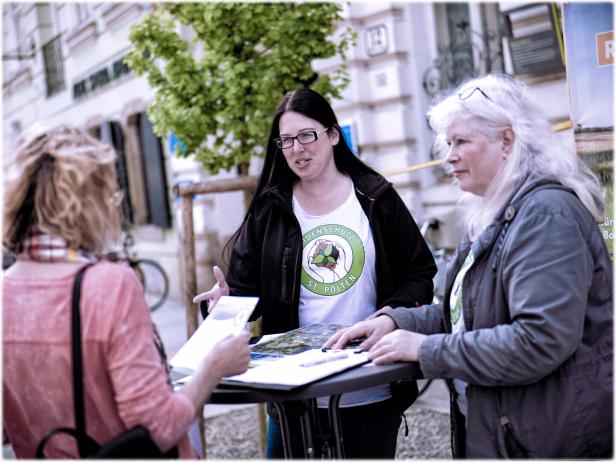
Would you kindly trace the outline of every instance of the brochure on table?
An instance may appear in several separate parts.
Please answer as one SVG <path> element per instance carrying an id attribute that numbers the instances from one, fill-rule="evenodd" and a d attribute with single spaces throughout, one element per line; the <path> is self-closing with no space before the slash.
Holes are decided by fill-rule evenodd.
<path id="1" fill-rule="evenodd" d="M 368 362 L 367 353 L 354 349 L 347 349 L 340 351 L 322 351 L 321 347 L 334 333 L 349 325 L 319 323 L 306 326 L 281 334 L 266 336 L 258 343 L 252 347 L 250 368 L 243 374 L 225 378 L 222 382 L 223 385 L 239 385 L 257 388 L 269 388 L 290 389 L 301 386 L 331 375 Z"/>
<path id="2" fill-rule="evenodd" d="M 367 353 L 358 349 L 330 350 L 323 351 L 319 348 L 263 361 L 252 361 L 248 370 L 244 373 L 223 379 L 222 385 L 240 385 L 253 388 L 270 388 L 286 390 L 302 386 L 331 375 L 363 364 L 369 361 Z"/>
<path id="3" fill-rule="evenodd" d="M 222 296 L 214 308 L 187 342 L 171 360 L 170 364 L 174 370 L 190 375 L 197 367 L 202 359 L 217 342 L 230 335 L 238 335 L 244 328 L 258 301 L 258 297 L 248 297 Z"/>
<path id="4" fill-rule="evenodd" d="M 287 390 L 302 386 L 331 375 L 369 362 L 366 352 L 362 352 L 356 348 L 349 348 L 342 350 L 329 350 L 323 351 L 320 346 L 339 329 L 348 326 L 337 324 L 314 324 L 280 334 L 266 335 L 256 344 L 252 346 L 250 368 L 245 372 L 222 380 L 221 384 L 227 386 L 237 386 Z M 179 379 L 176 384 L 184 383 L 191 379 L 187 376 Z"/>

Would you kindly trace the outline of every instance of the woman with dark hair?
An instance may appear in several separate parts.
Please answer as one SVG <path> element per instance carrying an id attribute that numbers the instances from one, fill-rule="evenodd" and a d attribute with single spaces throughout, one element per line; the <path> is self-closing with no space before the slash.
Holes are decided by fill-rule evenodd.
<path id="1" fill-rule="evenodd" d="M 419 306 L 432 300 L 433 288 L 432 279 L 436 272 L 434 260 L 413 219 L 392 185 L 353 154 L 345 141 L 332 108 L 321 95 L 310 89 L 300 89 L 286 94 L 278 105 L 272 124 L 264 165 L 257 188 L 244 221 L 232 239 L 229 270 L 226 280 L 218 266 L 213 271 L 218 282 L 213 289 L 194 298 L 194 303 L 209 299 L 211 308 L 222 294 L 260 296 L 255 317 L 262 316 L 263 334 L 279 333 L 315 323 L 351 324 L 368 317 L 381 307 Z M 345 456 L 357 458 L 394 458 L 401 415 L 416 398 L 416 384 L 412 381 L 394 397 L 388 385 L 345 395 L 340 400 Z M 269 422 L 267 457 L 282 457 L 281 432 L 275 415 Z M 327 397 L 318 400 L 320 418 L 326 423 Z"/>

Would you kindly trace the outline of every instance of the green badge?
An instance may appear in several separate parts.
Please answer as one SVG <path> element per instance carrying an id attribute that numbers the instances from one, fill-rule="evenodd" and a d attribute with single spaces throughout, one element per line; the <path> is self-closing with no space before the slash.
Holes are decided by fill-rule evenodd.
<path id="1" fill-rule="evenodd" d="M 365 263 L 365 252 L 363 243 L 357 233 L 343 225 L 327 224 L 316 227 L 302 235 L 303 245 L 301 283 L 307 289 L 316 294 L 324 296 L 331 296 L 338 295 L 347 291 L 360 279 Z"/>

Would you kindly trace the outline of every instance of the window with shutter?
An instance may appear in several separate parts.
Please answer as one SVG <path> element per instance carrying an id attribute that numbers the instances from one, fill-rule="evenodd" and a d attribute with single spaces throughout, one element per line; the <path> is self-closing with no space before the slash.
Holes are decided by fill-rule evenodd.
<path id="1" fill-rule="evenodd" d="M 141 146 L 143 157 L 144 173 L 147 195 L 147 201 L 150 214 L 150 222 L 155 225 L 162 228 L 167 228 L 171 227 L 171 216 L 169 208 L 168 189 L 163 151 L 161 142 L 159 138 L 154 132 L 152 126 L 145 113 L 139 115 L 139 123 Z"/>
<path id="2" fill-rule="evenodd" d="M 130 189 L 129 188 L 127 167 L 124 144 L 124 136 L 122 128 L 119 122 L 114 121 L 110 121 L 102 124 L 100 128 L 100 138 L 113 146 L 117 155 L 116 162 L 116 166 L 118 178 L 118 186 L 124 193 L 124 197 L 121 205 L 124 219 L 129 223 L 133 223 Z"/>
<path id="3" fill-rule="evenodd" d="M 160 140 L 153 131 L 152 126 L 145 113 L 138 113 L 129 117 L 124 130 L 119 122 L 113 121 L 104 122 L 99 126 L 89 128 L 89 134 L 113 145 L 117 154 L 117 162 L 118 186 L 125 192 L 122 207 L 124 218 L 130 225 L 144 225 L 151 224 L 161 228 L 170 228 L 172 224 L 169 201 L 164 154 Z"/>

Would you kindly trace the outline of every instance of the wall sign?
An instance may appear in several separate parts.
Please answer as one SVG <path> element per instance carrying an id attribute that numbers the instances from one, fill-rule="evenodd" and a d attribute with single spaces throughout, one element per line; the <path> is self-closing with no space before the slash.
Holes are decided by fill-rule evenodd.
<path id="1" fill-rule="evenodd" d="M 367 28 L 365 32 L 366 46 L 366 51 L 369 56 L 374 56 L 386 53 L 388 50 L 388 38 L 387 27 L 382 24 L 377 26 Z"/>
<path id="2" fill-rule="evenodd" d="M 84 97 L 89 93 L 97 89 L 105 86 L 124 75 L 128 75 L 131 71 L 130 67 L 124 62 L 124 57 L 119 59 L 98 69 L 87 77 L 73 84 L 73 99 L 79 99 Z"/>
<path id="3" fill-rule="evenodd" d="M 555 4 L 531 4 L 505 12 L 503 16 L 507 31 L 507 37 L 515 74 L 538 74 L 560 70 L 564 70 L 564 54 L 561 31 Z"/>
<path id="4" fill-rule="evenodd" d="M 387 73 L 383 72 L 380 72 L 375 74 L 375 81 L 376 87 L 381 88 L 386 87 L 388 86 L 388 82 Z"/>

